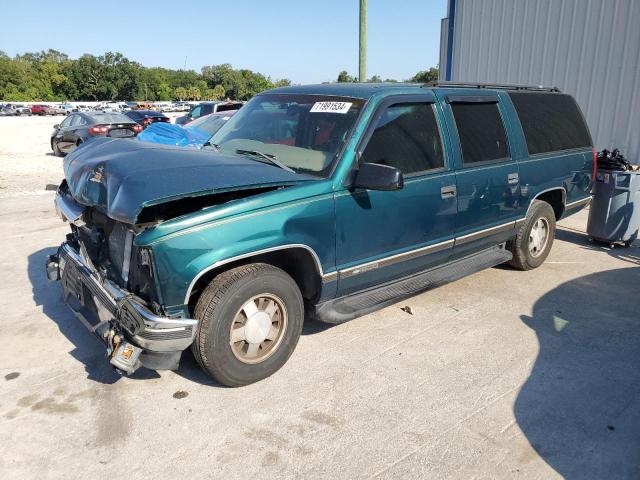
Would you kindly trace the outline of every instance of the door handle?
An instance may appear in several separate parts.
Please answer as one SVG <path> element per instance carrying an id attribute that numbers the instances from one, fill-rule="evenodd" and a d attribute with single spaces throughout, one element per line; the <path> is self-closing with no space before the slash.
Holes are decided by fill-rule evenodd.
<path id="1" fill-rule="evenodd" d="M 508 184 L 509 183 L 510 185 L 514 185 L 518 183 L 519 181 L 519 174 L 517 173 L 511 173 L 507 175 Z"/>
<path id="2" fill-rule="evenodd" d="M 441 196 L 443 199 L 456 197 L 457 193 L 457 189 L 455 185 L 451 186 L 441 187 Z"/>

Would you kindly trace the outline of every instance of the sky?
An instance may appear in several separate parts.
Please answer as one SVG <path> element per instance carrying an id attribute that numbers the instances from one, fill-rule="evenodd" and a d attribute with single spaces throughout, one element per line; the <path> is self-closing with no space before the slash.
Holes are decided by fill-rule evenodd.
<path id="1" fill-rule="evenodd" d="M 66 0 L 62 3 L 46 1 L 12 0 L 2 2 L 2 26 L 0 30 L 0 49 L 9 55 L 52 48 L 76 58 L 85 53 L 98 55 L 108 51 L 120 52 L 130 59 L 149 67 L 186 68 L 200 71 L 201 66 L 226 63 L 260 72 L 274 79 L 287 78 L 294 83 L 314 83 L 336 79 L 341 70 L 358 75 L 358 0 L 241 0 L 221 1 L 211 0 L 149 1 L 139 0 L 101 2 Z M 440 21 L 446 14 L 446 0 L 368 0 L 368 77 L 377 74 L 383 78 L 408 79 L 417 72 L 437 65 L 439 56 Z"/>

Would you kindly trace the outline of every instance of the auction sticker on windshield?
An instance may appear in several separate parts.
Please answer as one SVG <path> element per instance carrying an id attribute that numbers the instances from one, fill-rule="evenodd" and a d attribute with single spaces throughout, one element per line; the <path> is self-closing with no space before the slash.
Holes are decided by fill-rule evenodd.
<path id="1" fill-rule="evenodd" d="M 309 111 L 312 113 L 333 113 L 346 114 L 349 110 L 352 104 L 351 102 L 316 102 Z"/>

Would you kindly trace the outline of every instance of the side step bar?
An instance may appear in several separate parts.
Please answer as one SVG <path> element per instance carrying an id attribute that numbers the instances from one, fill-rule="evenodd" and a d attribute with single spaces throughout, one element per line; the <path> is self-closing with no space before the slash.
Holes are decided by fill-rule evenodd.
<path id="1" fill-rule="evenodd" d="M 315 306 L 315 318 L 323 322 L 336 324 L 344 322 L 390 305 L 418 293 L 435 288 L 488 268 L 504 263 L 512 259 L 512 253 L 501 246 L 497 246 L 447 263 L 415 275 L 381 285 L 367 290 L 331 300 Z"/>

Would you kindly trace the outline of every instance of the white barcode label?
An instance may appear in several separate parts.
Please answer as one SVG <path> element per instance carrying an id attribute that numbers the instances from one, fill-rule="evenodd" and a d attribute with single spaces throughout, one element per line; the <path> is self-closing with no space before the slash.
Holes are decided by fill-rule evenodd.
<path id="1" fill-rule="evenodd" d="M 352 104 L 351 102 L 315 102 L 309 112 L 316 113 L 333 113 L 346 114 L 349 110 Z"/>

